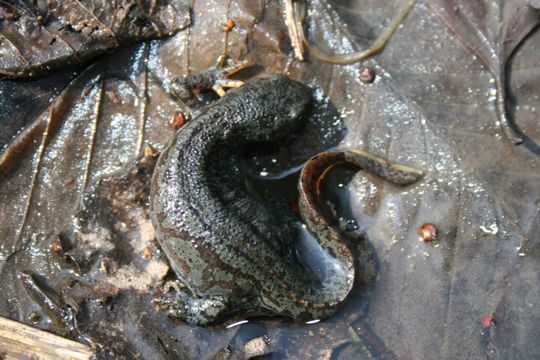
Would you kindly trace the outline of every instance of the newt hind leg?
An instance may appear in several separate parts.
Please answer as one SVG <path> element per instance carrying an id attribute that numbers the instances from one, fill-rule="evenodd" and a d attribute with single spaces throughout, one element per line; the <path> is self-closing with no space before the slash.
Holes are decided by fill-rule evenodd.
<path id="1" fill-rule="evenodd" d="M 182 285 L 176 281 L 166 283 L 165 288 L 171 287 L 175 290 L 174 294 L 164 294 L 153 299 L 153 303 L 159 307 L 168 311 L 169 316 L 182 319 L 190 324 L 203 325 L 207 325 L 213 323 L 222 318 L 230 311 L 230 303 L 227 298 L 220 296 L 216 296 L 200 297 L 192 296 L 186 293 Z"/>

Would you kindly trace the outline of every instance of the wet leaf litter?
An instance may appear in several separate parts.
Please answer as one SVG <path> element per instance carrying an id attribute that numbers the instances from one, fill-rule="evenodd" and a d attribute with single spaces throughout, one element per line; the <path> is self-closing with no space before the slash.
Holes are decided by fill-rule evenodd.
<path id="1" fill-rule="evenodd" d="M 113 331 L 96 326 L 86 333 L 101 333 L 104 341 L 116 340 L 110 351 L 147 354 L 156 349 L 166 358 L 166 349 L 191 358 L 205 350 L 208 358 L 228 345 L 230 353 L 238 353 L 249 340 L 268 336 L 268 351 L 291 357 L 341 354 L 345 359 L 351 348 L 378 356 L 439 352 L 448 357 L 458 356 L 457 350 L 478 354 L 517 351 L 534 357 L 535 322 L 525 321 L 531 314 L 521 310 L 535 303 L 534 289 L 524 280 L 536 276 L 534 222 L 539 197 L 534 175 L 538 160 L 530 150 L 508 144 L 497 120 L 491 89 L 492 76 L 427 4 L 418 2 L 382 53 L 366 63 L 378 74 L 371 85 L 360 82 L 360 65 L 334 66 L 318 62 L 298 63 L 283 49 L 287 32 L 281 20 L 281 8 L 275 3 L 263 8 L 250 3 L 235 3 L 208 13 L 202 3 L 196 2 L 193 16 L 201 15 L 190 30 L 189 42 L 182 32 L 172 39 L 133 47 L 86 72 L 71 85 L 83 95 L 64 96 L 55 136 L 47 143 L 27 224 L 28 241 L 8 263 L 27 264 L 23 257 L 33 254 L 31 271 L 47 275 L 52 288 L 65 289 L 60 275 L 64 270 L 48 255 L 49 237 L 64 230 L 63 219 L 55 220 L 53 215 L 72 212 L 82 192 L 81 187 L 121 170 L 148 142 L 159 151 L 173 132 L 167 123 L 178 107 L 163 91 L 169 77 L 183 73 L 184 59 L 190 57 L 194 72 L 212 66 L 223 49 L 201 48 L 213 36 L 220 41 L 227 18 L 235 19 L 235 26 L 228 34 L 228 52 L 233 58 L 249 52 L 267 73 L 284 73 L 320 90 L 317 113 L 297 139 L 275 153 L 263 148 L 246 161 L 248 174 L 259 174 L 252 182 L 272 187 L 271 180 L 286 182 L 285 170 L 299 165 L 312 155 L 337 145 L 360 147 L 399 162 L 421 164 L 429 173 L 419 189 L 398 194 L 364 175 L 352 175 L 347 169 L 336 179 L 333 201 L 341 214 L 356 219 L 374 248 L 377 259 L 377 277 L 370 287 L 360 291 L 340 314 L 326 322 L 299 328 L 281 322 L 252 321 L 226 331 L 199 329 L 194 333 L 178 325 L 172 326 L 161 313 L 130 312 L 141 299 L 133 300 L 137 292 L 128 286 L 115 295 L 84 303 L 77 316 L 91 318 L 90 314 L 106 314 L 120 323 L 148 323 L 148 319 L 160 319 L 160 339 L 137 342 L 127 336 L 141 336 L 143 330 L 126 327 Z M 304 29 L 312 42 L 327 50 L 343 53 L 369 47 L 370 42 L 397 10 L 397 4 L 373 7 L 367 1 L 350 7 L 362 10 L 362 21 L 352 21 L 338 4 L 310 3 Z M 516 120 L 526 134 L 539 134 L 533 109 L 539 107 L 535 94 L 534 49 L 538 36 L 533 32 L 513 56 L 507 71 L 512 75 L 509 88 L 516 101 Z M 1 190 L 7 216 L 2 227 L 10 240 L 19 221 L 33 169 L 18 165 L 10 183 L 2 178 L 2 189 L 24 188 L 18 201 L 4 202 L 10 192 Z M 28 319 L 24 309 L 26 292 L 15 289 L 18 281 L 8 274 L 2 285 L 22 300 L 16 307 L 5 300 L 5 309 L 13 318 Z M 418 229 L 427 222 L 436 225 L 439 240 L 427 244 L 418 240 Z M 483 315 L 494 313 L 487 340 L 478 335 Z M 64 183 L 73 189 L 59 197 L 53 189 Z M 104 266 L 102 270 L 113 275 L 127 265 L 120 262 L 118 268 Z M 512 332 L 519 341 L 514 344 L 497 329 Z M 96 133 L 90 164 L 88 146 L 91 133 Z M 144 142 L 140 145 L 141 118 L 146 117 Z M 88 136 L 78 143 L 70 133 Z M 60 160 L 68 141 L 71 152 Z M 27 164 L 37 156 L 30 149 Z M 95 118 L 99 118 L 95 132 L 91 130 Z M 122 58 L 131 60 L 129 67 L 121 63 Z M 181 346 L 173 340 L 186 336 Z M 197 65 L 192 59 L 204 59 Z M 5 246 L 6 255 L 13 247 Z M 451 345 L 463 344 L 461 350 Z"/>
<path id="2" fill-rule="evenodd" d="M 2 55 L 0 74 L 9 77 L 35 76 L 51 70 L 75 64 L 80 64 L 102 53 L 123 46 L 157 37 L 169 36 L 189 26 L 189 4 L 186 0 L 176 3 L 144 1 L 133 2 L 121 1 L 105 1 L 98 3 L 90 1 L 80 1 L 68 2 L 56 1 L 41 3 L 26 1 L 2 2 L 0 9 L 0 18 L 3 24 L 0 32 Z"/>

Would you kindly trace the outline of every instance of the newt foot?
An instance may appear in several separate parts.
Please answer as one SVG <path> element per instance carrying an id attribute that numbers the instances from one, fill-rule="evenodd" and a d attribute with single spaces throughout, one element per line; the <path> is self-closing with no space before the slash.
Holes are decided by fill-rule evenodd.
<path id="1" fill-rule="evenodd" d="M 228 77 L 252 65 L 251 60 L 246 60 L 236 63 L 224 56 L 220 56 L 215 65 L 205 70 L 198 74 L 190 75 L 173 79 L 170 83 L 170 90 L 172 95 L 186 103 L 196 97 L 202 91 L 211 89 L 221 97 L 225 95 L 225 89 L 230 88 L 237 88 L 243 85 L 244 81 L 228 79 Z"/>
<path id="2" fill-rule="evenodd" d="M 171 296 L 164 294 L 153 299 L 152 302 L 162 309 L 167 309 L 169 317 L 180 318 L 190 323 L 195 323 L 205 325 L 215 322 L 218 319 L 225 313 L 229 311 L 229 301 L 222 296 L 197 297 L 186 294 L 185 287 L 179 281 L 169 281 L 164 285 L 165 291 L 173 287 L 175 293 Z"/>

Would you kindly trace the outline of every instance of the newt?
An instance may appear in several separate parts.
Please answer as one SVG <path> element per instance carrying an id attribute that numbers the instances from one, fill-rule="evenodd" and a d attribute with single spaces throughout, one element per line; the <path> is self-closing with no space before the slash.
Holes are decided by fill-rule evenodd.
<path id="1" fill-rule="evenodd" d="M 353 287 L 356 275 L 355 254 L 339 234 L 321 214 L 316 185 L 334 163 L 344 162 L 363 167 L 390 181 L 407 184 L 417 180 L 422 172 L 405 166 L 392 163 L 368 153 L 356 150 L 338 151 L 320 154 L 307 162 L 302 171 L 299 182 L 300 210 L 308 229 L 331 260 L 332 266 L 327 266 L 326 278 L 321 282 L 297 260 L 294 249 L 294 236 L 265 205 L 249 194 L 244 185 L 239 166 L 243 147 L 248 143 L 276 140 L 301 127 L 313 94 L 309 87 L 281 75 L 251 81 L 239 88 L 228 91 L 225 96 L 200 110 L 193 120 L 178 131 L 173 141 L 160 155 L 152 179 L 150 201 L 150 216 L 156 231 L 157 239 L 182 287 L 172 300 L 157 302 L 168 307 L 171 314 L 193 324 L 206 325 L 222 321 L 236 314 L 244 316 L 280 316 L 302 321 L 328 318 L 341 306 Z"/>

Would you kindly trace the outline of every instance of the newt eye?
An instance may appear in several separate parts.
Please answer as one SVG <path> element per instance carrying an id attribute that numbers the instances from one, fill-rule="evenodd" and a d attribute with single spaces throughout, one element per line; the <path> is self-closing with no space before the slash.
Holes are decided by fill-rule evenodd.
<path id="1" fill-rule="evenodd" d="M 301 113 L 301 108 L 296 106 L 294 106 L 289 109 L 289 117 L 294 118 L 298 117 Z"/>

